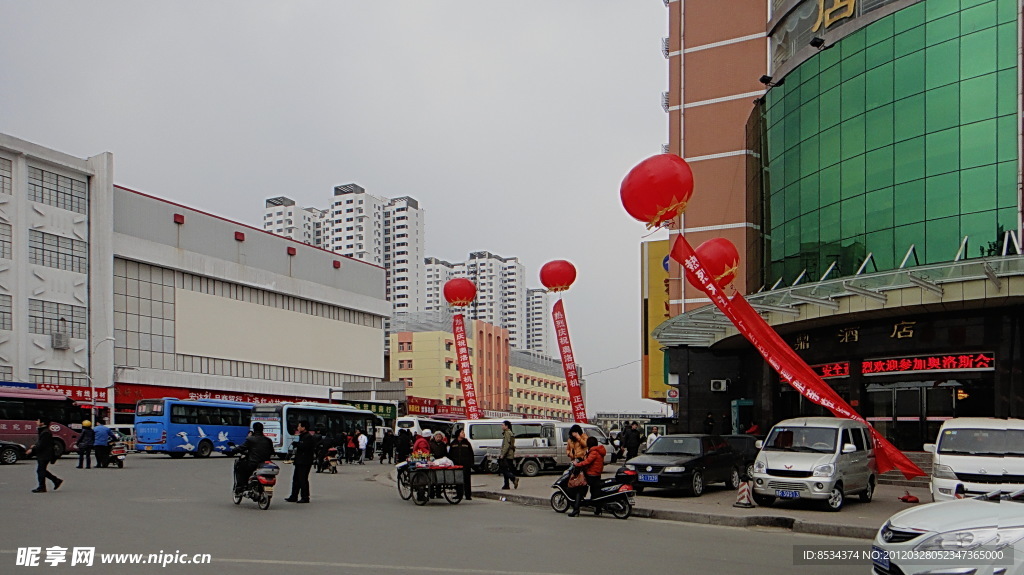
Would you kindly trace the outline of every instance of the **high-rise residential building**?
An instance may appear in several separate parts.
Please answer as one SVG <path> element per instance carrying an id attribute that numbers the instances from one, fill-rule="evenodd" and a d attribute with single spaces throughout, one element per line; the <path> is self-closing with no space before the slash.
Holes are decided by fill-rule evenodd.
<path id="1" fill-rule="evenodd" d="M 526 305 L 526 344 L 525 349 L 543 354 L 550 353 L 549 341 L 551 330 L 549 326 L 552 322 L 548 302 L 548 290 L 539 288 L 531 288 L 527 290 Z"/>
<path id="2" fill-rule="evenodd" d="M 263 221 L 263 229 L 275 234 L 291 238 L 309 245 L 320 246 L 318 235 L 324 215 L 324 211 L 312 207 L 298 208 L 293 199 L 283 196 L 268 198 L 265 202 L 265 211 Z"/>
<path id="3" fill-rule="evenodd" d="M 443 294 L 443 287 L 446 282 L 456 277 L 461 277 L 459 272 L 465 264 L 455 264 L 429 256 L 425 261 L 425 290 L 424 311 L 442 310 L 447 309 L 447 304 Z"/>
<path id="4" fill-rule="evenodd" d="M 936 1 L 736 0 L 726 18 L 716 2 L 670 0 L 667 51 L 670 64 L 669 151 L 688 159 L 698 191 L 669 235 L 684 233 L 693 246 L 718 235 L 735 243 L 743 261 L 733 285 L 791 348 L 844 400 L 901 450 L 918 451 L 935 439 L 942 421 L 955 417 L 1024 417 L 1024 363 L 1019 342 L 1024 338 L 1024 279 L 1020 123 L 1019 1 L 1013 0 Z M 827 412 L 780 377 L 746 338 L 693 288 L 683 287 L 679 267 L 672 261 L 667 274 L 648 274 L 652 294 L 664 301 L 657 282 L 669 281 L 669 318 L 648 327 L 665 353 L 665 380 L 675 387 L 681 431 L 698 431 L 707 412 L 728 415 L 733 431 L 752 421 L 764 428 L 786 418 Z M 647 269 L 660 265 L 665 247 L 650 247 Z M 715 198 L 699 196 L 713 188 Z"/>

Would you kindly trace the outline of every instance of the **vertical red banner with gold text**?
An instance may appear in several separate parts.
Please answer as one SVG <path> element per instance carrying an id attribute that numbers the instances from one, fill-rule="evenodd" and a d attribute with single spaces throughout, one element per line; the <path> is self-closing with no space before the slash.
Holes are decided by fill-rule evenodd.
<path id="1" fill-rule="evenodd" d="M 809 400 L 827 409 L 836 416 L 855 420 L 866 424 L 871 431 L 876 452 L 877 472 L 882 473 L 897 468 L 908 478 L 926 475 L 916 464 L 883 437 L 869 424 L 805 363 L 761 317 L 739 293 L 730 299 L 715 284 L 694 250 L 683 236 L 678 236 L 671 250 L 671 257 L 683 266 L 687 273 L 692 275 L 692 284 L 702 290 L 756 349 L 781 378 Z"/>
<path id="2" fill-rule="evenodd" d="M 564 309 L 563 302 L 560 298 L 554 306 L 552 314 L 555 327 L 555 334 L 562 361 L 575 421 L 579 423 L 588 423 L 588 421 L 570 339 Z"/>
<path id="3" fill-rule="evenodd" d="M 473 380 L 464 319 L 462 314 L 455 314 L 453 318 L 453 332 L 455 339 L 460 379 L 466 407 L 466 412 L 469 419 L 482 419 L 477 399 Z"/>

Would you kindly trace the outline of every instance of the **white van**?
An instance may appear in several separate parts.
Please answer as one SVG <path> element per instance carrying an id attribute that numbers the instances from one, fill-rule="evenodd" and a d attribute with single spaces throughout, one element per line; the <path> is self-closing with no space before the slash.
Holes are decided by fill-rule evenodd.
<path id="1" fill-rule="evenodd" d="M 465 428 L 467 437 L 474 450 L 475 466 L 479 467 L 483 462 L 488 448 L 501 448 L 503 435 L 502 423 L 506 419 L 459 420 L 453 429 L 453 435 L 457 434 L 460 428 Z M 535 447 L 548 447 L 556 444 L 554 426 L 556 420 L 526 419 L 507 419 L 512 425 L 512 430 L 516 438 L 516 448 Z"/>
<path id="2" fill-rule="evenodd" d="M 754 443 L 760 449 L 753 467 L 753 499 L 760 505 L 767 506 L 779 499 L 808 499 L 820 501 L 827 510 L 839 512 L 848 494 L 859 494 L 861 501 L 871 501 L 875 489 L 877 468 L 871 435 L 867 425 L 851 419 L 824 417 L 808 417 L 782 421 L 774 426 L 764 441 Z"/>
<path id="3" fill-rule="evenodd" d="M 1024 420 L 1016 419 L 976 418 L 953 418 L 944 422 L 939 431 L 936 443 L 924 444 L 924 450 L 933 453 L 932 474 L 930 484 L 933 501 L 951 500 L 959 497 L 972 497 L 994 491 L 1012 492 L 1024 488 Z"/>
<path id="4" fill-rule="evenodd" d="M 456 421 L 448 420 L 443 420 L 420 416 L 404 416 L 396 419 L 395 428 L 394 430 L 396 434 L 400 429 L 408 429 L 414 438 L 421 434 L 423 430 L 428 429 L 434 432 L 439 431 L 443 432 L 448 439 L 452 439 L 452 429 Z"/>

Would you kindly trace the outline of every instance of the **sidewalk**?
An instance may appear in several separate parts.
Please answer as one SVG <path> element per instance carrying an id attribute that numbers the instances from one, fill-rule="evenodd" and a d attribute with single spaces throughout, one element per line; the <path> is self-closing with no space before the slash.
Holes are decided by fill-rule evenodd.
<path id="1" fill-rule="evenodd" d="M 848 498 L 840 512 L 820 511 L 812 501 L 800 501 L 777 503 L 771 507 L 758 507 L 751 509 L 733 507 L 737 493 L 719 485 L 711 485 L 700 498 L 685 496 L 680 492 L 661 489 L 649 489 L 637 497 L 637 503 L 634 509 L 635 516 L 695 523 L 742 527 L 771 527 L 791 529 L 795 532 L 862 539 L 873 539 L 880 528 L 891 515 L 913 506 L 899 500 L 907 488 L 887 485 L 877 486 L 872 503 L 861 503 L 857 497 Z M 548 506 L 553 490 L 550 485 L 557 479 L 558 475 L 542 475 L 531 478 L 521 478 L 519 490 L 501 490 L 502 479 L 493 475 L 474 475 L 474 496 L 529 505 Z M 910 492 L 925 503 L 931 500 L 927 489 L 910 488 Z"/>

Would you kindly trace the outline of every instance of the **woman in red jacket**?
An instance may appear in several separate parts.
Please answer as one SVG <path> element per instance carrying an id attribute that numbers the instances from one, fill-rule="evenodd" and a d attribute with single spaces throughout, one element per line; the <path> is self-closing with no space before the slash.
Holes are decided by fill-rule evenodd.
<path id="1" fill-rule="evenodd" d="M 587 456 L 575 466 L 583 472 L 589 486 L 591 501 L 599 494 L 606 452 L 605 448 L 599 444 L 596 437 L 588 437 L 587 442 L 588 451 Z M 574 508 L 567 516 L 574 517 L 578 516 L 582 496 L 584 490 L 580 487 L 574 498 Z M 600 515 L 602 511 L 602 506 L 597 504 L 594 511 L 595 515 Z"/>

